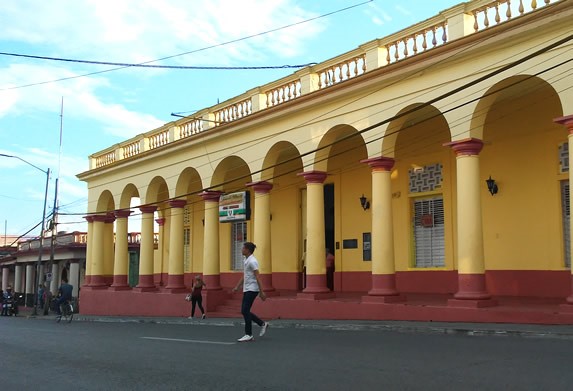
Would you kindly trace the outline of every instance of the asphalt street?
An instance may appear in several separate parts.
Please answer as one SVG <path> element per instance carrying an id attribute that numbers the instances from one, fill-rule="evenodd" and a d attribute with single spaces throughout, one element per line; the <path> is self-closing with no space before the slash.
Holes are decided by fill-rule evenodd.
<path id="1" fill-rule="evenodd" d="M 236 339 L 243 335 L 243 328 L 236 322 L 171 324 L 128 322 L 76 322 L 61 324 L 45 319 L 0 317 L 0 388 L 18 390 L 47 389 L 104 390 L 423 390 L 570 390 L 573 386 L 573 372 L 569 369 L 573 350 L 573 339 L 481 336 L 454 334 L 408 333 L 370 329 L 347 329 L 270 327 L 267 335 L 248 343 L 237 343 Z M 254 331 L 258 337 L 258 327 L 254 325 Z"/>

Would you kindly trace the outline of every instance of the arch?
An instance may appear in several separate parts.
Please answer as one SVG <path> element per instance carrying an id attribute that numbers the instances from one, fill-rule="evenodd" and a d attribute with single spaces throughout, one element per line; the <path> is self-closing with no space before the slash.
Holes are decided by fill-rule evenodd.
<path id="1" fill-rule="evenodd" d="M 160 176 L 155 176 L 151 181 L 147 188 L 144 202 L 145 204 L 160 203 L 164 202 L 170 198 L 169 190 L 166 182 L 164 178 Z"/>
<path id="2" fill-rule="evenodd" d="M 129 209 L 131 205 L 131 199 L 134 198 L 138 198 L 140 197 L 139 192 L 136 186 L 131 183 L 128 183 L 124 188 L 121 194 L 120 199 L 119 208 L 122 209 Z"/>
<path id="3" fill-rule="evenodd" d="M 296 179 L 296 174 L 303 170 L 303 165 L 300 153 L 294 144 L 286 141 L 282 141 L 275 144 L 270 148 L 265 157 L 263 163 L 263 171 L 260 176 L 262 181 L 275 182 L 281 182 L 281 177 L 293 177 Z"/>
<path id="4" fill-rule="evenodd" d="M 196 169 L 188 167 L 183 170 L 179 176 L 177 180 L 174 197 L 188 197 L 201 191 L 203 187 L 202 182 L 200 175 Z"/>
<path id="5" fill-rule="evenodd" d="M 104 190 L 100 195 L 98 198 L 96 212 L 100 213 L 103 212 L 107 212 L 112 211 L 115 209 L 115 205 L 112 193 L 108 190 Z"/>
<path id="6" fill-rule="evenodd" d="M 399 149 L 405 150 L 405 144 L 409 145 L 416 144 L 419 150 L 425 145 L 441 146 L 451 138 L 444 138 L 440 131 L 444 129 L 449 129 L 448 125 L 441 113 L 435 106 L 425 106 L 421 103 L 417 103 L 406 106 L 395 115 L 399 117 L 390 123 L 382 144 L 382 149 L 380 152 L 382 156 L 395 157 L 401 154 Z M 405 133 L 416 134 L 413 138 Z M 399 141 L 401 144 L 400 148 L 398 145 Z M 407 112 L 411 113 L 403 115 Z"/>
<path id="7" fill-rule="evenodd" d="M 509 77 L 495 84 L 486 91 L 478 103 L 471 119 L 471 137 L 480 139 L 484 139 L 484 129 L 488 116 L 491 112 L 494 105 L 499 105 L 496 107 L 503 107 L 503 102 L 508 102 L 513 99 L 517 99 L 525 95 L 531 96 L 535 94 L 533 101 L 542 102 L 547 99 L 559 99 L 559 95 L 548 82 L 538 77 L 524 74 Z M 560 109 L 555 111 L 555 116 L 558 117 L 562 115 L 561 104 L 558 105 Z M 535 108 L 529 104 L 523 108 L 524 113 Z"/>
<path id="8" fill-rule="evenodd" d="M 251 182 L 251 173 L 248 164 L 241 158 L 237 156 L 228 156 L 221 161 L 214 170 L 211 180 L 211 189 L 225 191 L 229 192 L 245 188 L 246 183 Z"/>
<path id="9" fill-rule="evenodd" d="M 320 141 L 315 155 L 314 168 L 315 170 L 328 172 L 334 170 L 339 170 L 342 168 L 341 164 L 348 164 L 348 159 L 352 160 L 352 162 L 359 166 L 359 160 L 367 158 L 367 152 L 364 140 L 361 135 L 353 126 L 342 124 L 333 127 L 325 133 Z"/>

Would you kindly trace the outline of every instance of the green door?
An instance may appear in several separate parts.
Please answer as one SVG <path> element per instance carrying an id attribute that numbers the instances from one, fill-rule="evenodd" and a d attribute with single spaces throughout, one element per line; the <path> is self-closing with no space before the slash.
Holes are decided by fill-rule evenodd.
<path id="1" fill-rule="evenodd" d="M 137 286 L 139 278 L 139 254 L 136 252 L 129 252 L 129 263 L 128 282 L 130 287 L 134 287 Z"/>

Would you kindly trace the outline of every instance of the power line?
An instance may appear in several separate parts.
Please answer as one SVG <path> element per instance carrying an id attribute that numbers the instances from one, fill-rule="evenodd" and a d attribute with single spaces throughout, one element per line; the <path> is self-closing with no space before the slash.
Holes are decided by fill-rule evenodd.
<path id="1" fill-rule="evenodd" d="M 140 63 L 125 63 L 101 61 L 87 60 L 72 59 L 55 57 L 39 56 L 23 54 L 0 52 L 0 55 L 44 60 L 66 62 L 79 63 L 95 65 L 110 65 L 128 68 L 126 67 L 148 68 L 171 69 L 196 70 L 253 70 L 276 69 L 301 68 L 309 66 L 316 65 L 316 63 L 310 63 L 295 65 L 258 66 L 187 66 L 165 65 L 160 65 Z"/>
<path id="2" fill-rule="evenodd" d="M 373 1 L 374 0 L 368 0 L 363 2 L 346 7 L 311 18 L 262 32 L 216 44 L 190 51 L 164 57 L 157 59 L 139 63 L 138 66 L 160 61 L 185 55 L 196 53 L 207 50 L 228 45 L 264 35 L 303 24 L 342 12 L 364 5 Z M 130 65 L 124 65 L 109 69 L 95 72 L 46 81 L 33 83 L 12 87 L 2 88 L 0 91 L 11 90 L 46 84 L 78 78 L 90 76 L 98 74 L 110 72 L 135 66 L 137 64 L 132 64 Z"/>
<path id="3" fill-rule="evenodd" d="M 251 172 L 246 176 L 234 178 L 200 190 L 202 191 L 230 184 L 241 179 L 245 179 L 270 168 L 298 159 L 346 140 L 374 129 L 378 127 L 400 118 L 414 113 L 437 102 L 497 75 L 555 48 L 573 39 L 572 34 L 519 59 L 488 73 L 485 75 L 456 88 L 426 102 L 422 103 L 411 109 L 403 111 L 398 114 L 360 130 L 348 136 L 343 137 L 331 143 L 280 162 L 271 167 L 266 167 L 262 170 Z M 542 74 L 565 64 L 573 60 L 569 59 L 561 62 L 560 64 L 547 68 L 526 79 Z M 186 194 L 180 194 L 175 197 L 163 200 L 159 200 L 151 203 L 161 203 L 176 198 L 197 194 L 199 192 L 194 192 Z M 476 100 L 473 99 L 446 110 L 451 111 L 459 108 Z M 499 92 L 503 89 L 508 88 L 518 83 L 513 83 L 498 90 L 489 92 L 488 95 Z M 382 138 L 402 131 L 402 129 L 378 137 Z"/>

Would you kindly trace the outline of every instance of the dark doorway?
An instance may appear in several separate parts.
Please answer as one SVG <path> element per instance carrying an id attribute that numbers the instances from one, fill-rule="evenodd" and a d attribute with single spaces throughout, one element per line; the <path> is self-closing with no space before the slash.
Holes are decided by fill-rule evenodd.
<path id="1" fill-rule="evenodd" d="M 334 184 L 324 184 L 324 214 L 325 236 L 325 247 L 330 249 L 334 254 L 334 236 L 335 219 L 334 206 Z"/>
<path id="2" fill-rule="evenodd" d="M 324 215 L 325 237 L 325 248 L 330 250 L 331 255 L 335 253 L 335 236 L 334 232 L 335 226 L 334 199 L 334 184 L 324 184 Z M 334 262 L 327 262 L 327 285 L 330 290 L 334 290 Z M 331 267 L 328 266 L 332 263 Z"/>

